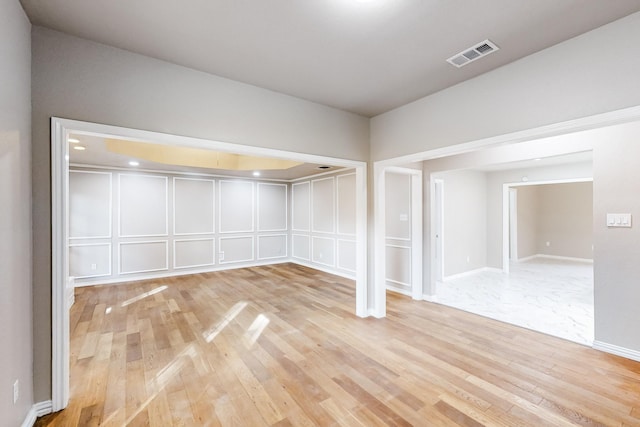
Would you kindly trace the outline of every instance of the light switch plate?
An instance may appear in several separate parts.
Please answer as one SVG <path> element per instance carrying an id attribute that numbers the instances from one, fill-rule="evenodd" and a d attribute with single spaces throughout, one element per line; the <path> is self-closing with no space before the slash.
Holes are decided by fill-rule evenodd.
<path id="1" fill-rule="evenodd" d="M 630 213 L 626 213 L 618 214 L 608 213 L 606 219 L 607 223 L 607 227 L 623 227 L 630 228 L 632 225 L 632 217 Z"/>

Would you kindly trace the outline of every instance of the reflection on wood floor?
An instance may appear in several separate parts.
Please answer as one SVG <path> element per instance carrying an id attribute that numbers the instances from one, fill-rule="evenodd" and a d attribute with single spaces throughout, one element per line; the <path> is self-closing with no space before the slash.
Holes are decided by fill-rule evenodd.
<path id="1" fill-rule="evenodd" d="M 118 285 L 78 288 L 71 314 L 71 399 L 68 409 L 38 420 L 37 426 L 310 426 L 465 425 L 469 426 L 640 425 L 640 364 L 558 339 L 443 306 L 422 302 L 389 293 L 387 319 L 360 319 L 354 316 L 355 293 L 354 282 L 290 263 Z"/>

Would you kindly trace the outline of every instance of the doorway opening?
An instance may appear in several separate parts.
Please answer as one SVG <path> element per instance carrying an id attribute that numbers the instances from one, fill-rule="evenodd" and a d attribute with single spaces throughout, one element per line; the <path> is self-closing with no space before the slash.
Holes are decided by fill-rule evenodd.
<path id="1" fill-rule="evenodd" d="M 370 315 L 367 300 L 366 271 L 367 267 L 366 250 L 366 231 L 367 227 L 366 200 L 366 163 L 363 162 L 240 145 L 208 140 L 71 120 L 52 118 L 52 295 L 52 410 L 57 411 L 66 407 L 69 397 L 69 299 L 68 289 L 69 279 L 69 164 L 70 155 L 69 148 L 71 135 L 81 135 L 89 137 L 126 140 L 136 144 L 154 144 L 164 147 L 176 147 L 188 150 L 208 150 L 250 158 L 256 157 L 307 164 L 329 165 L 352 170 L 351 176 L 345 179 L 354 184 L 353 205 L 355 209 L 355 217 L 353 233 L 353 246 L 355 250 L 352 259 L 355 268 L 356 296 L 354 311 L 360 318 Z M 230 250 L 236 246 L 230 245 Z M 239 218 L 231 217 L 234 221 Z"/>

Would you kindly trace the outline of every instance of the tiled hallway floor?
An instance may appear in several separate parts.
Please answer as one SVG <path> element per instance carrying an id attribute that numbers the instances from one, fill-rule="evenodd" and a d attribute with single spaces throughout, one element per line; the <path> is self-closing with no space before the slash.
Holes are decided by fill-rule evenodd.
<path id="1" fill-rule="evenodd" d="M 539 257 L 527 261 L 511 263 L 511 274 L 494 271 L 485 271 L 437 284 L 436 302 L 491 318 L 538 331 L 579 343 L 591 346 L 594 338 L 593 264 L 544 258 Z"/>

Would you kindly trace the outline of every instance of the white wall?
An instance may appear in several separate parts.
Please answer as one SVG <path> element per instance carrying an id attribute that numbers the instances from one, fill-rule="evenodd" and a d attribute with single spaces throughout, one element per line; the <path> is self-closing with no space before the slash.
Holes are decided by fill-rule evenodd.
<path id="1" fill-rule="evenodd" d="M 451 171 L 434 174 L 434 178 L 443 180 L 444 192 L 443 202 L 444 220 L 443 228 L 444 262 L 444 277 L 462 273 L 485 267 L 487 259 L 487 227 L 486 173 L 474 171 Z"/>
<path id="2" fill-rule="evenodd" d="M 296 180 L 291 187 L 291 257 L 293 262 L 352 278 L 355 277 L 356 246 L 355 175 L 354 171 L 345 171 L 310 179 Z"/>
<path id="3" fill-rule="evenodd" d="M 629 16 L 452 87 L 375 117 L 371 121 L 371 159 L 381 160 L 528 129 L 633 106 L 640 105 L 640 87 L 637 83 L 637 77 L 640 73 L 640 56 L 629 53 L 637 51 L 636 42 L 640 37 L 640 12 Z"/>
<path id="4" fill-rule="evenodd" d="M 33 404 L 33 366 L 31 268 L 31 132 L 31 86 L 30 25 L 19 3 L 14 0 L 0 0 L 0 204 L 0 403 L 0 425 L 17 426 L 22 424 Z M 19 381 L 19 398 L 15 406 L 13 402 L 13 383 Z"/>
<path id="5" fill-rule="evenodd" d="M 412 204 L 411 195 L 412 176 L 408 174 L 386 172 L 385 181 L 386 188 L 385 199 L 385 223 L 386 265 L 386 287 L 407 294 L 411 292 L 412 274 L 411 264 L 412 260 Z"/>
<path id="6" fill-rule="evenodd" d="M 288 257 L 288 183 L 199 176 L 74 168 L 70 173 L 69 185 L 70 275 L 74 277 L 76 285 L 114 282 L 215 270 L 225 268 L 285 261 Z"/>
<path id="7" fill-rule="evenodd" d="M 368 160 L 369 121 L 364 117 L 142 56 L 34 26 L 32 34 L 33 40 L 33 166 L 34 294 L 35 369 L 38 373 L 35 385 L 36 401 L 50 399 L 51 308 L 50 171 L 50 120 L 52 116 L 242 144 L 356 160 Z"/>

